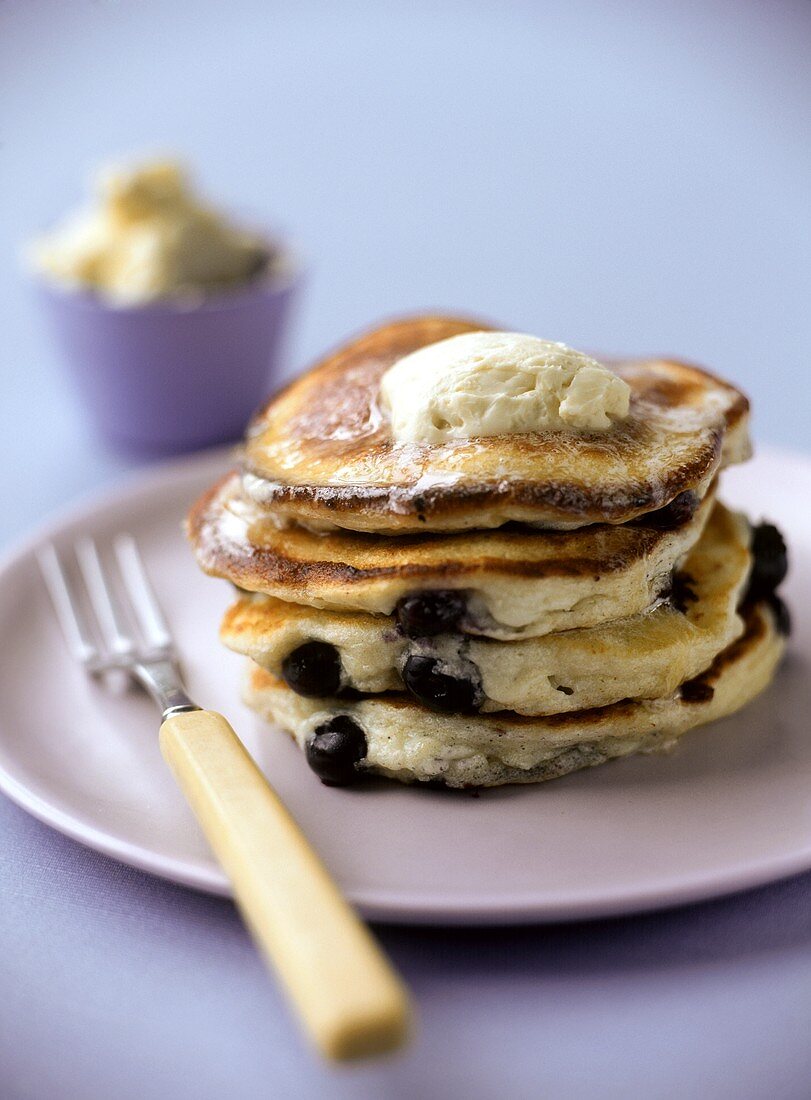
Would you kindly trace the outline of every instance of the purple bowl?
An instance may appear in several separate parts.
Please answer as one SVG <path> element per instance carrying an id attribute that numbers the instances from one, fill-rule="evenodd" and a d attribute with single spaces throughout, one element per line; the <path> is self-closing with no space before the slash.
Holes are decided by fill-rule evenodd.
<path id="1" fill-rule="evenodd" d="M 97 432 L 114 447 L 131 452 L 154 455 L 181 452 L 238 439 L 243 433 L 247 420 L 269 390 L 277 369 L 292 299 L 299 281 L 298 274 L 285 274 L 261 279 L 243 288 L 203 299 L 200 303 L 165 302 L 133 307 L 114 307 L 92 293 L 67 290 L 39 281 L 40 296 L 70 373 Z"/>

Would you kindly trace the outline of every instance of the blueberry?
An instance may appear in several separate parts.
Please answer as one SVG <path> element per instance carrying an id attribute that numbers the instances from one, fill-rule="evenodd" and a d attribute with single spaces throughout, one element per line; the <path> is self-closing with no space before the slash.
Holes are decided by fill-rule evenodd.
<path id="1" fill-rule="evenodd" d="M 406 687 L 422 704 L 431 709 L 444 712 L 470 714 L 478 712 L 483 696 L 480 683 L 465 677 L 457 677 L 441 671 L 439 661 L 431 657 L 411 654 L 405 663 L 402 674 Z"/>
<path id="2" fill-rule="evenodd" d="M 769 599 L 769 604 L 775 619 L 778 632 L 785 637 L 790 636 L 792 627 L 791 616 L 788 608 L 784 601 L 773 592 Z"/>
<path id="3" fill-rule="evenodd" d="M 336 695 L 340 689 L 342 670 L 340 656 L 336 648 L 327 642 L 310 641 L 296 648 L 282 661 L 282 675 L 284 680 L 291 689 L 303 696 L 319 698 Z"/>
<path id="4" fill-rule="evenodd" d="M 337 715 L 317 727 L 305 750 L 308 764 L 326 786 L 345 786 L 359 779 L 358 763 L 367 755 L 367 744 L 364 732 L 358 723 L 347 715 Z"/>
<path id="5" fill-rule="evenodd" d="M 763 523 L 754 528 L 752 543 L 753 564 L 749 585 L 748 596 L 752 599 L 760 599 L 770 596 L 785 578 L 788 570 L 788 560 L 786 544 L 779 530 L 773 524 Z"/>
<path id="6" fill-rule="evenodd" d="M 408 638 L 417 638 L 434 636 L 455 631 L 466 611 L 466 601 L 463 594 L 452 590 L 428 590 L 423 592 L 407 596 L 400 600 L 396 609 L 396 617 L 401 630 Z"/>

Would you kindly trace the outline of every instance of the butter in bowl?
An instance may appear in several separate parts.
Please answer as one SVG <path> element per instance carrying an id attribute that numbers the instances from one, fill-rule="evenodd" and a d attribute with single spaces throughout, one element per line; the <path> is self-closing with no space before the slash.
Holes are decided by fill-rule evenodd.
<path id="1" fill-rule="evenodd" d="M 115 166 L 100 171 L 94 181 L 94 203 L 69 217 L 32 243 L 27 254 L 48 319 L 84 405 L 98 432 L 116 448 L 147 454 L 180 452 L 236 439 L 276 373 L 298 275 L 291 253 L 277 240 L 243 228 L 197 197 L 183 168 L 173 161 L 155 160 L 132 166 Z"/>

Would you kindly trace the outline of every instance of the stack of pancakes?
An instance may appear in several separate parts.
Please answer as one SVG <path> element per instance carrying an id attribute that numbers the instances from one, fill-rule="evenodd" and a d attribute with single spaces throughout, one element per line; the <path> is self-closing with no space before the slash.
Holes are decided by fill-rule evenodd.
<path id="1" fill-rule="evenodd" d="M 695 367 L 660 359 L 609 363 L 631 388 L 630 414 L 607 433 L 550 431 L 423 445 L 395 443 L 377 401 L 381 376 L 397 359 L 431 343 L 487 327 L 454 318 L 427 317 L 386 325 L 348 344 L 284 390 L 257 415 L 249 428 L 240 466 L 204 495 L 189 515 L 189 533 L 200 567 L 235 584 L 240 592 L 221 625 L 223 643 L 251 659 L 245 701 L 296 737 L 314 771 L 328 783 L 348 783 L 365 772 L 463 787 L 539 781 L 631 753 L 669 747 L 687 730 L 738 709 L 769 685 L 783 650 L 789 615 L 774 591 L 786 572 L 786 546 L 770 524 L 754 528 L 715 497 L 720 468 L 749 457 L 748 402 L 734 387 Z"/>

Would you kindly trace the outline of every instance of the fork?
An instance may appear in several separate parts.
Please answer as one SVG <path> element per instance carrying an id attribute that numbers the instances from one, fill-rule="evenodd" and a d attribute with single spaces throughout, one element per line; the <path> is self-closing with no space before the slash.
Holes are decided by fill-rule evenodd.
<path id="1" fill-rule="evenodd" d="M 92 677 L 104 680 L 110 672 L 124 672 L 150 695 L 161 710 L 160 748 L 208 841 L 231 882 L 236 901 L 256 941 L 281 980 L 306 1031 L 324 1056 L 339 1060 L 363 1057 L 394 1049 L 406 1040 L 410 1013 L 407 992 L 370 933 L 340 893 L 314 851 L 223 715 L 197 707 L 185 690 L 171 633 L 149 580 L 134 538 L 124 533 L 112 539 L 118 578 L 105 568 L 93 538 L 81 537 L 73 548 L 87 599 L 83 599 L 53 544 L 41 548 L 38 563 L 70 651 Z"/>

